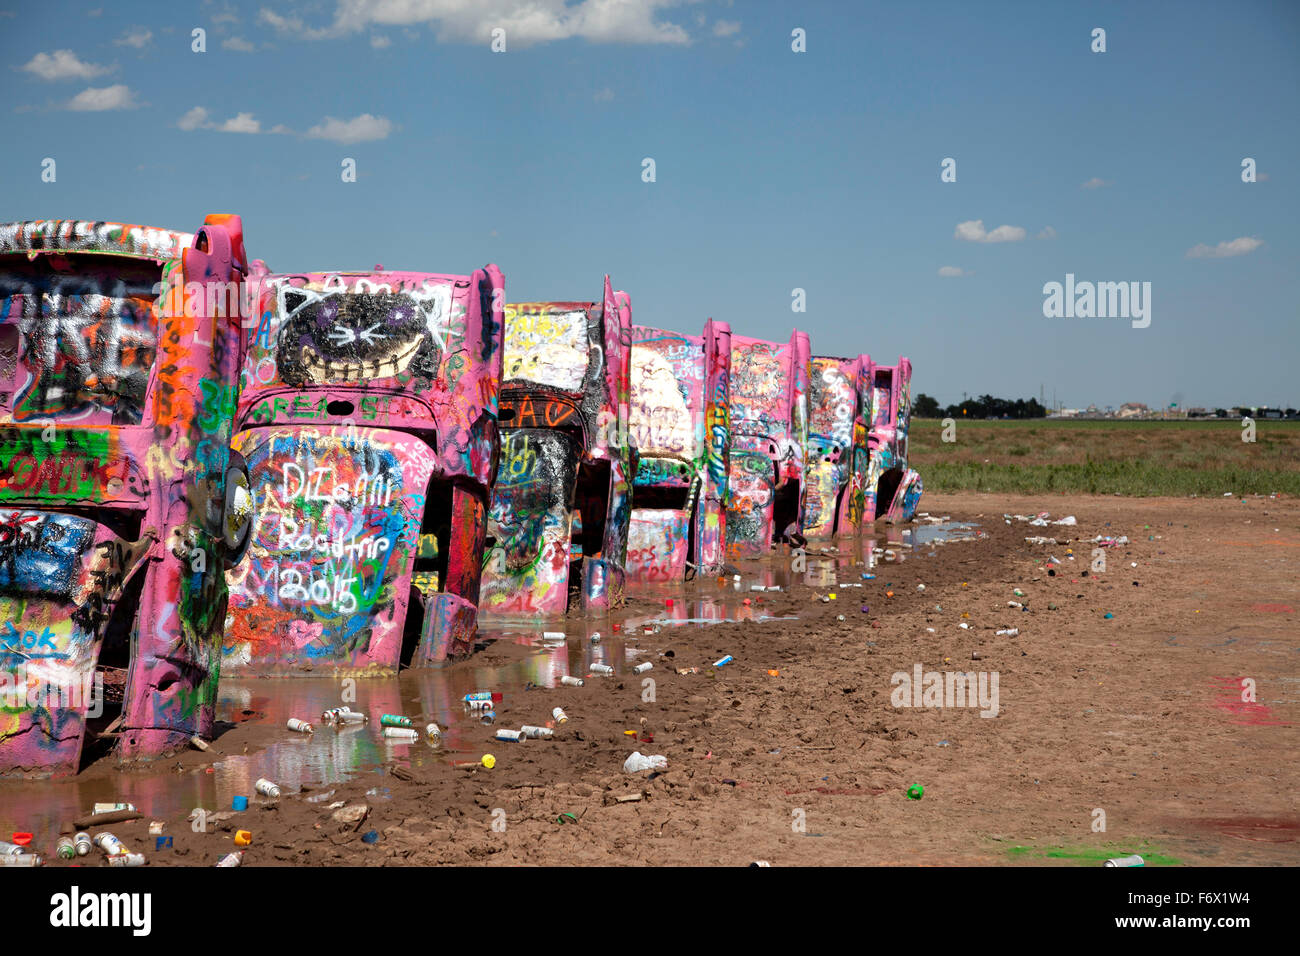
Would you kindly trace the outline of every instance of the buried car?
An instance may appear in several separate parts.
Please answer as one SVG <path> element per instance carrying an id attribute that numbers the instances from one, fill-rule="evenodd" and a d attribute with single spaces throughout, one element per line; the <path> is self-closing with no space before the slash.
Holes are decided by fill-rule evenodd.
<path id="1" fill-rule="evenodd" d="M 872 383 L 872 363 L 869 356 L 861 355 L 853 359 L 814 355 L 810 363 L 809 424 L 805 463 L 806 487 L 801 529 L 806 538 L 822 538 L 860 532 L 865 512 L 865 484 L 869 468 L 868 423 L 871 419 Z"/>
<path id="2" fill-rule="evenodd" d="M 571 572 L 583 611 L 620 607 L 624 601 L 629 503 L 629 475 L 634 461 L 628 439 L 628 365 L 630 354 L 631 303 L 626 293 L 614 292 L 606 275 L 601 302 L 534 302 L 507 305 L 501 390 L 502 452 L 493 492 L 482 594 L 483 612 L 509 616 L 558 615 L 569 609 Z"/>
<path id="3" fill-rule="evenodd" d="M 730 326 L 709 319 L 700 337 L 640 326 L 632 326 L 629 428 L 637 457 L 629 531 L 627 566 L 629 578 L 648 582 L 681 581 L 691 568 L 709 576 L 718 572 L 724 561 L 727 478 L 730 448 L 728 415 L 731 350 Z"/>
<path id="4" fill-rule="evenodd" d="M 726 537 L 728 554 L 739 558 L 766 555 L 773 541 L 798 527 L 803 505 L 803 469 L 807 430 L 807 392 L 809 380 L 810 345 L 807 334 L 796 330 L 785 345 L 732 334 L 730 393 L 731 444 L 727 500 Z"/>
<path id="5" fill-rule="evenodd" d="M 258 262 L 251 280 L 251 306 L 234 445 L 247 462 L 255 516 L 249 555 L 230 575 L 231 607 L 222 662 L 231 672 L 304 675 L 320 669 L 335 675 L 378 676 L 468 653 L 475 635 L 489 492 L 496 465 L 504 278 L 494 264 L 466 276 L 392 271 L 271 274 Z"/>
<path id="6" fill-rule="evenodd" d="M 0 774 L 69 775 L 111 743 L 123 761 L 158 757 L 212 731 L 226 593 L 224 566 L 238 560 L 248 538 L 247 484 L 240 461 L 230 451 L 239 344 L 240 284 L 246 269 L 241 220 L 236 216 L 211 215 L 196 234 L 108 222 L 52 220 L 0 224 Z"/>
<path id="7" fill-rule="evenodd" d="M 910 421 L 910 394 L 911 362 L 901 356 L 896 366 L 873 366 L 871 374 L 871 423 L 868 433 L 869 454 L 867 472 L 862 481 L 864 492 L 864 521 L 882 520 L 890 524 L 912 520 L 923 489 L 921 478 L 916 471 L 908 467 L 908 429 Z"/>

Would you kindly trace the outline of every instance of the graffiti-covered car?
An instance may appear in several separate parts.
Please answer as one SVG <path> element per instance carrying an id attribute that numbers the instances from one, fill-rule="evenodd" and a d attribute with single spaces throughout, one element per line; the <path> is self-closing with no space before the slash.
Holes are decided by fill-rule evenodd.
<path id="1" fill-rule="evenodd" d="M 766 555 L 773 541 L 785 536 L 788 528 L 798 529 L 802 507 L 804 457 L 807 434 L 807 395 L 811 354 L 808 336 L 796 330 L 787 343 L 782 344 L 733 334 L 730 383 L 731 435 L 726 536 L 728 554 L 738 557 Z"/>
<path id="2" fill-rule="evenodd" d="M 99 756 L 111 743 L 122 760 L 154 758 L 212 731 L 222 625 L 226 609 L 225 564 L 236 561 L 247 541 L 246 479 L 229 450 L 238 370 L 240 283 L 246 270 L 241 221 L 237 216 L 212 215 L 196 234 L 108 222 L 52 220 L 0 224 L 0 774 L 75 774 L 84 757 Z"/>
<path id="3" fill-rule="evenodd" d="M 869 461 L 868 426 L 872 393 L 872 364 L 869 356 L 862 355 L 852 359 L 815 355 L 810 362 L 809 422 L 805 461 L 806 489 L 801 529 L 806 537 L 828 537 L 859 532 L 865 513 L 865 492 Z"/>
<path id="4" fill-rule="evenodd" d="M 901 356 L 896 366 L 873 366 L 872 373 L 871 425 L 868 433 L 869 455 L 869 469 L 866 480 L 865 520 L 883 520 L 891 524 L 911 520 L 923 490 L 921 478 L 916 471 L 908 467 L 908 430 L 910 422 L 910 394 L 911 362 Z"/>
<path id="5" fill-rule="evenodd" d="M 637 456 L 629 531 L 627 565 L 629 579 L 651 582 L 682 581 L 691 568 L 710 575 L 721 569 L 724 559 L 727 476 L 730 448 L 729 425 L 729 395 L 731 336 L 729 325 L 709 319 L 700 337 L 641 326 L 632 326 L 629 429 Z"/>
<path id="6" fill-rule="evenodd" d="M 321 669 L 335 675 L 378 676 L 468 653 L 475 632 L 489 489 L 495 471 L 504 278 L 492 264 L 467 276 L 390 271 L 270 274 L 259 261 L 254 267 L 234 446 L 247 461 L 255 516 L 249 555 L 229 576 L 232 603 L 222 661 L 232 672 L 305 675 Z"/>
<path id="7" fill-rule="evenodd" d="M 629 502 L 629 473 L 633 463 L 627 435 L 631 310 L 628 294 L 613 291 L 607 275 L 600 302 L 533 302 L 507 305 L 501 391 L 501 453 L 489 520 L 490 545 L 485 560 L 482 606 L 484 613 L 519 616 L 563 614 L 569 607 L 571 576 L 584 612 L 620 606 L 624 599 Z"/>

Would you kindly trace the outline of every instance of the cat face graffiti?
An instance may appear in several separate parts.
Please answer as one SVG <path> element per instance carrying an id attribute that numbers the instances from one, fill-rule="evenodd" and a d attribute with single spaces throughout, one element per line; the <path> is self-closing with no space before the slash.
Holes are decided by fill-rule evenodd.
<path id="1" fill-rule="evenodd" d="M 451 296 L 451 287 L 443 285 L 419 289 L 393 291 L 388 287 L 344 289 L 328 287 L 323 291 L 283 286 L 278 293 L 282 322 L 278 343 L 277 362 L 282 380 L 292 385 L 357 384 L 397 377 L 405 373 L 434 379 L 444 350 Z"/>

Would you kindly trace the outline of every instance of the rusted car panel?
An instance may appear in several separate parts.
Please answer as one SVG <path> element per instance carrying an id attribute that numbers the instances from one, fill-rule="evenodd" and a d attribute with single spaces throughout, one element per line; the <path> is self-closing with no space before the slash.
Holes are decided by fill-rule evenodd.
<path id="1" fill-rule="evenodd" d="M 634 482 L 628 553 L 628 575 L 646 581 L 679 581 L 688 576 L 688 568 L 714 574 L 723 564 L 727 470 L 730 448 L 728 431 L 730 351 L 730 327 L 710 319 L 700 337 L 634 325 L 632 333 L 630 432 L 638 461 Z"/>
<path id="2" fill-rule="evenodd" d="M 229 456 L 239 340 L 239 286 L 246 268 L 240 219 L 213 214 L 196 235 L 118 223 L 61 220 L 0 225 L 0 771 L 27 776 L 77 772 L 87 738 L 113 743 L 121 760 L 155 758 L 212 731 L 220 633 L 226 605 L 224 565 L 236 559 L 247 537 L 247 521 L 230 492 L 242 486 L 242 468 Z"/>
<path id="3" fill-rule="evenodd" d="M 571 585 L 576 585 L 582 610 L 603 609 L 623 604 L 632 457 L 627 432 L 631 305 L 628 295 L 614 291 L 606 275 L 601 302 L 538 302 L 506 306 L 505 353 L 502 377 L 502 452 L 489 517 L 489 534 L 494 543 L 485 556 L 482 611 L 510 616 L 565 613 Z M 571 574 L 580 562 L 581 578 L 571 582 Z"/>
<path id="4" fill-rule="evenodd" d="M 254 277 L 235 443 L 248 460 L 255 508 L 253 539 L 247 561 L 230 572 L 231 612 L 223 659 L 232 672 L 303 675 L 320 670 L 364 676 L 394 673 L 399 666 L 431 663 L 469 652 L 475 632 L 488 499 L 496 465 L 498 394 L 501 367 L 503 278 L 494 265 L 467 276 L 388 271 L 274 275 L 259 265 Z"/>

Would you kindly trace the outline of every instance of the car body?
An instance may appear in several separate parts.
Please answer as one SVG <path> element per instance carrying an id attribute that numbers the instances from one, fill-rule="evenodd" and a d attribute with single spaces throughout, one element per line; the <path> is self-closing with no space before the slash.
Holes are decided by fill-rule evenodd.
<path id="1" fill-rule="evenodd" d="M 767 553 L 773 541 L 785 536 L 788 529 L 797 530 L 802 508 L 804 458 L 807 435 L 807 395 L 811 354 L 808 334 L 795 330 L 785 344 L 735 335 L 731 335 L 730 420 L 731 434 L 726 525 L 727 552 L 734 557 L 756 557 Z"/>
<path id="2" fill-rule="evenodd" d="M 800 530 L 808 538 L 819 538 L 859 533 L 865 514 L 865 486 L 869 463 L 868 423 L 871 419 L 872 381 L 872 362 L 868 355 L 859 355 L 855 359 L 815 355 L 810 362 L 809 427 L 805 461 L 806 490 Z"/>
<path id="3" fill-rule="evenodd" d="M 212 731 L 226 598 L 225 565 L 237 560 L 249 537 L 246 480 L 230 445 L 238 370 L 241 281 L 247 268 L 240 217 L 212 214 L 196 234 L 109 222 L 46 220 L 0 225 L 0 648 L 0 774 L 63 775 L 78 772 L 87 740 L 127 761 L 154 759 Z"/>
<path id="4" fill-rule="evenodd" d="M 869 520 L 883 520 L 888 523 L 897 523 L 911 520 L 923 490 L 923 484 L 918 473 L 908 466 L 908 431 L 910 423 L 910 396 L 911 362 L 902 356 L 896 366 L 875 365 L 872 369 L 871 425 L 868 432 L 869 462 L 864 484 L 866 490 L 865 517 Z"/>
<path id="5" fill-rule="evenodd" d="M 579 589 L 578 603 L 583 611 L 598 611 L 623 605 L 632 455 L 627 433 L 631 303 L 626 293 L 614 291 L 606 275 L 601 301 L 526 302 L 506 305 L 504 360 L 501 385 L 502 449 L 489 520 L 491 544 L 485 557 L 482 603 L 483 613 L 513 617 L 564 614 L 570 607 L 570 583 Z"/>
<path id="6" fill-rule="evenodd" d="M 729 401 L 731 334 L 729 325 L 709 319 L 699 337 L 642 326 L 632 326 L 629 429 L 638 460 L 634 477 L 627 564 L 629 578 L 647 582 L 682 581 L 693 568 L 707 575 L 716 574 L 724 562 L 727 474 L 730 454 Z"/>
<path id="7" fill-rule="evenodd" d="M 247 460 L 256 513 L 248 558 L 230 573 L 231 610 L 223 664 L 234 673 L 378 676 L 468 653 L 475 634 L 489 495 L 496 467 L 504 278 L 492 264 L 469 275 L 390 271 L 273 274 L 259 263 L 255 266 L 234 446 Z"/>

